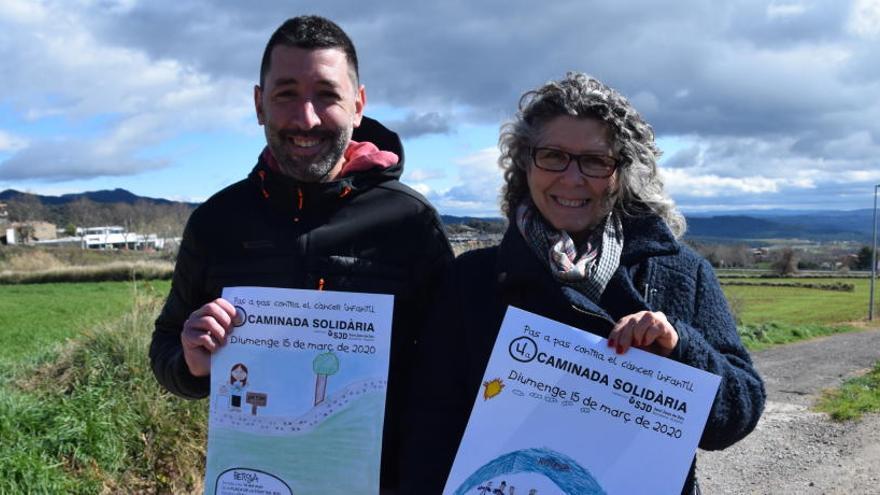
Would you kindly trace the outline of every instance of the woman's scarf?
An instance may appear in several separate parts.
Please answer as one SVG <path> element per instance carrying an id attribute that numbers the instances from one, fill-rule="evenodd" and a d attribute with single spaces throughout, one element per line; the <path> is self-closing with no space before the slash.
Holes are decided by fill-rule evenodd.
<path id="1" fill-rule="evenodd" d="M 580 298 L 585 297 L 597 304 L 606 286 L 619 265 L 623 244 L 623 233 L 619 218 L 613 211 L 591 232 L 585 244 L 579 250 L 567 232 L 556 229 L 546 221 L 530 200 L 526 200 L 516 210 L 516 222 L 520 232 L 527 243 L 550 271 L 556 280 L 563 284 L 564 292 L 571 302 L 583 306 Z"/>

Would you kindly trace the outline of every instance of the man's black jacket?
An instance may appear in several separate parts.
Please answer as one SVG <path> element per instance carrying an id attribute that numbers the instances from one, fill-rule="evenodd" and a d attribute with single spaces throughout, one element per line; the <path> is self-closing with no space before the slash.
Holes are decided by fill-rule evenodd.
<path id="1" fill-rule="evenodd" d="M 353 137 L 355 141 L 368 141 L 399 156 L 398 165 L 358 172 L 329 183 L 300 183 L 270 170 L 262 158 L 247 178 L 220 191 L 195 210 L 188 221 L 178 255 L 170 294 L 157 320 L 150 350 L 151 365 L 159 382 L 174 394 L 188 398 L 202 398 L 209 394 L 209 378 L 191 376 L 183 358 L 180 336 L 184 322 L 193 310 L 218 297 L 226 286 L 254 286 L 315 289 L 390 294 L 395 297 L 388 393 L 383 444 L 382 487 L 395 487 L 398 434 L 410 371 L 411 350 L 422 315 L 438 279 L 453 257 L 438 215 L 421 195 L 398 182 L 403 166 L 403 150 L 397 135 L 371 119 L 365 118 Z"/>

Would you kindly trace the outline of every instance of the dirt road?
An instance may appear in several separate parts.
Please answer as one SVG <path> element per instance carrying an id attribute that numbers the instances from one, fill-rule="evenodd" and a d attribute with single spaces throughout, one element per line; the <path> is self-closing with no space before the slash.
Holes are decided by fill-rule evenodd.
<path id="1" fill-rule="evenodd" d="M 880 494 L 880 414 L 867 415 L 859 422 L 837 423 L 810 409 L 823 389 L 837 386 L 846 378 L 865 372 L 880 360 L 880 328 L 856 333 L 843 334 L 754 353 L 755 363 L 766 383 L 768 395 L 767 407 L 755 431 L 743 441 L 722 452 L 698 452 L 698 478 L 705 494 Z"/>

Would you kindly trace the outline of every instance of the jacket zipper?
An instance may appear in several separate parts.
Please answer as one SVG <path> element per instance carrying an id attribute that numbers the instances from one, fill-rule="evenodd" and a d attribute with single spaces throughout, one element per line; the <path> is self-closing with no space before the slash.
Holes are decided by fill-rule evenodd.
<path id="1" fill-rule="evenodd" d="M 651 287 L 646 283 L 644 286 L 643 298 L 646 304 L 646 305 L 650 306 L 654 295 L 659 291 L 655 288 Z"/>
<path id="2" fill-rule="evenodd" d="M 293 222 L 300 222 L 300 216 L 302 213 L 304 201 L 304 197 L 302 189 L 300 186 L 297 186 L 297 214 L 293 218 Z"/>
<path id="3" fill-rule="evenodd" d="M 645 303 L 650 306 L 653 296 L 657 293 L 657 289 L 651 286 L 650 282 L 653 276 L 653 266 L 650 260 L 648 260 L 646 269 L 643 296 Z"/>

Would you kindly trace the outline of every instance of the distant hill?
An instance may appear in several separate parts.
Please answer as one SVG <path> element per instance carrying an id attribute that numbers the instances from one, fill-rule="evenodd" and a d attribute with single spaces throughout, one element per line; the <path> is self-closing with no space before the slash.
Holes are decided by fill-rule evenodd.
<path id="1" fill-rule="evenodd" d="M 853 211 L 805 210 L 755 210 L 725 214 L 686 214 L 688 225 L 687 238 L 696 240 L 724 242 L 794 239 L 813 241 L 853 241 L 867 244 L 871 242 L 873 209 L 851 210 Z M 84 222 L 83 215 L 75 216 L 68 210 L 71 206 L 86 200 L 102 208 L 103 215 L 98 215 L 101 222 L 130 223 L 133 215 L 129 208 L 136 204 L 140 214 L 146 205 L 155 206 L 158 210 L 135 223 L 153 223 L 154 217 L 167 217 L 171 211 L 177 222 L 181 222 L 197 204 L 171 201 L 166 199 L 139 196 L 124 189 L 113 189 L 55 196 L 34 195 L 10 189 L 0 192 L 0 202 L 25 202 L 31 205 L 44 206 L 49 220 L 62 225 L 72 222 L 78 225 Z M 482 217 L 442 215 L 440 219 L 454 231 L 462 226 L 475 230 L 493 233 L 503 232 L 507 221 L 498 217 Z"/>
<path id="2" fill-rule="evenodd" d="M 141 197 L 123 189 L 105 190 L 55 196 L 48 196 L 25 193 L 11 189 L 0 192 L 0 202 L 6 203 L 9 221 L 47 221 L 71 233 L 75 227 L 94 227 L 108 225 L 124 226 L 130 230 L 145 233 L 155 233 L 165 237 L 177 237 L 181 235 L 184 225 L 196 204 L 172 201 L 158 198 Z"/>
<path id="3" fill-rule="evenodd" d="M 687 237 L 696 239 L 707 238 L 723 240 L 731 239 L 750 240 L 775 239 L 797 239 L 817 241 L 851 241 L 871 243 L 873 209 L 862 210 L 840 211 L 788 212 L 783 210 L 772 212 L 753 213 L 748 215 L 687 216 L 688 226 Z"/>
<path id="4" fill-rule="evenodd" d="M 865 209 L 850 211 L 813 211 L 793 212 L 784 210 L 755 212 L 748 215 L 738 214 L 706 216 L 702 215 L 686 215 L 688 226 L 686 237 L 693 240 L 718 242 L 793 239 L 812 241 L 852 241 L 870 244 L 872 234 L 871 226 L 873 210 Z M 477 226 L 483 224 L 490 224 L 493 231 L 504 227 L 505 221 L 499 218 L 462 217 L 441 215 L 443 222 L 448 225 L 460 225 Z"/>
<path id="5" fill-rule="evenodd" d="M 65 194 L 60 196 L 46 196 L 22 192 L 12 189 L 8 189 L 0 192 L 0 201 L 20 200 L 26 197 L 35 198 L 45 205 L 65 205 L 83 199 L 87 199 L 96 203 L 106 204 L 117 203 L 133 204 L 140 201 L 155 204 L 168 205 L 180 203 L 166 199 L 146 197 L 136 195 L 124 189 L 119 188 L 111 190 L 103 190 L 69 194 Z M 196 203 L 183 203 L 194 207 Z"/>
<path id="6" fill-rule="evenodd" d="M 503 224 L 507 221 L 499 217 L 483 217 L 463 216 L 441 215 L 441 219 L 444 224 L 465 224 L 469 222 L 487 222 Z"/>

